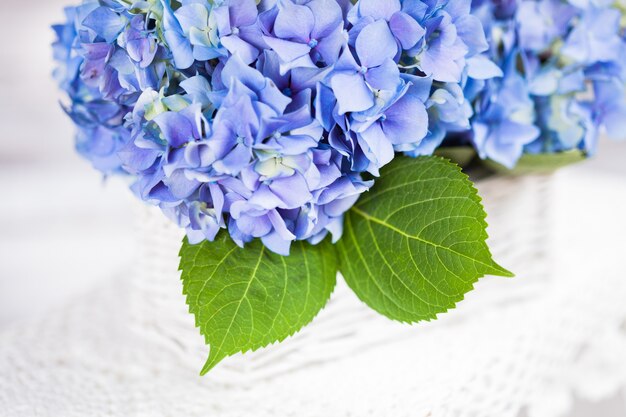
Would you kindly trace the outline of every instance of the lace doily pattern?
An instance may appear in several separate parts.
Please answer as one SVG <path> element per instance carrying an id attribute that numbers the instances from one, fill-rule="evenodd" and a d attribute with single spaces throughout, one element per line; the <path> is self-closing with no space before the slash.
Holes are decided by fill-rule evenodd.
<path id="1" fill-rule="evenodd" d="M 0 415 L 8 417 L 63 417 L 276 416 L 318 417 L 323 416 L 516 417 L 523 413 L 532 417 L 559 417 L 569 410 L 573 392 L 590 399 L 601 399 L 626 386 L 626 306 L 626 283 L 622 271 L 616 271 L 614 260 L 620 257 L 618 248 L 602 246 L 602 252 L 589 250 L 604 234 L 591 219 L 570 228 L 558 227 L 560 220 L 551 202 L 561 194 L 551 177 L 491 178 L 478 183 L 489 214 L 491 245 L 498 261 L 519 274 L 515 279 L 484 278 L 457 308 L 433 322 L 406 326 L 386 320 L 365 307 L 341 282 L 327 307 L 308 328 L 281 344 L 227 360 L 205 377 L 197 375 L 209 352 L 187 311 L 177 270 L 177 254 L 182 233 L 163 219 L 162 214 L 143 207 L 138 210 L 138 257 L 129 276 L 112 277 L 110 284 L 41 319 L 17 323 L 0 334 Z M 611 204 L 596 204 L 594 218 L 611 219 Z M 592 255 L 595 262 L 563 262 Z"/>

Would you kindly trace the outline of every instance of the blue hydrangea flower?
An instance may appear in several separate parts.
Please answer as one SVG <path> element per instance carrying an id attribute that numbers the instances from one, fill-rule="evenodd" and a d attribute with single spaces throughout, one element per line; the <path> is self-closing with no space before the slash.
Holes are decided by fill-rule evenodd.
<path id="1" fill-rule="evenodd" d="M 215 23 L 219 37 L 220 43 L 232 54 L 239 55 L 244 62 L 251 63 L 257 58 L 260 52 L 266 46 L 261 40 L 262 36 L 261 29 L 258 24 L 258 11 L 255 0 L 226 0 L 218 3 L 212 11 L 212 19 Z"/>
<path id="2" fill-rule="evenodd" d="M 462 1 L 441 3 L 412 0 L 400 1 L 396 0 L 374 1 L 358 1 L 348 14 L 348 43 L 335 64 L 334 69 L 318 87 L 316 109 L 323 109 L 317 116 L 321 123 L 330 133 L 330 143 L 350 159 L 352 170 L 365 170 L 377 176 L 381 167 L 392 159 L 394 151 L 402 151 L 412 155 L 430 155 L 444 138 L 447 132 L 467 129 L 471 112 L 470 102 L 466 100 L 464 88 L 470 79 L 484 80 L 499 76 L 501 72 L 483 53 L 488 47 L 480 21 L 470 14 L 470 4 Z M 375 117 L 386 117 L 384 110 L 392 108 L 398 99 L 411 104 L 411 112 L 415 115 L 411 121 L 405 120 L 403 127 L 386 135 L 373 124 L 371 129 L 363 129 L 363 120 L 371 121 Z M 438 109 L 445 91 L 454 91 L 458 96 L 448 103 L 444 122 L 439 117 L 445 110 Z M 410 99 L 403 96 L 407 90 L 420 92 L 409 95 Z M 404 138 L 396 137 L 401 131 Z"/>
<path id="3" fill-rule="evenodd" d="M 613 137 L 622 138 L 626 137 L 623 127 L 626 119 L 626 61 L 624 57 L 626 42 L 621 24 L 622 13 L 612 2 L 600 2 L 549 0 L 520 0 L 503 2 L 487 1 L 476 3 L 474 13 L 482 19 L 489 41 L 491 58 L 503 69 L 505 78 L 501 84 L 491 81 L 477 88 L 478 95 L 475 104 L 476 115 L 472 121 L 474 135 L 473 140 L 482 158 L 490 158 L 512 168 L 523 153 L 557 152 L 578 149 L 590 155 L 595 151 L 599 135 L 604 132 Z M 523 104 L 525 116 L 522 129 L 515 105 L 508 104 L 509 111 L 497 111 L 494 121 L 494 110 L 509 88 L 518 92 L 518 105 Z M 494 125 L 518 126 L 514 129 L 500 130 L 493 128 Z M 534 127 L 536 136 L 533 141 L 530 126 Z"/>
<path id="4" fill-rule="evenodd" d="M 431 0 L 422 4 L 416 1 L 408 1 L 403 4 L 410 15 L 419 21 L 426 31 L 422 40 L 415 46 L 408 51 L 407 55 L 412 58 L 415 65 L 427 75 L 432 75 L 434 80 L 444 82 L 460 82 L 466 65 L 466 59 L 486 51 L 488 47 L 480 21 L 474 16 L 470 14 L 470 3 L 462 0 L 455 0 L 447 2 L 436 0 Z"/>
<path id="5" fill-rule="evenodd" d="M 348 0 L 181 0 L 153 0 L 135 3 L 87 0 L 82 6 L 68 10 L 68 24 L 55 27 L 59 40 L 53 45 L 58 66 L 54 75 L 71 100 L 66 109 L 79 128 L 77 146 L 98 168 L 106 172 L 122 172 L 132 178 L 132 189 L 140 199 L 160 207 L 167 216 L 186 229 L 190 243 L 214 239 L 224 228 L 239 246 L 258 238 L 274 252 L 287 255 L 292 241 L 306 240 L 316 245 L 330 233 L 335 241 L 341 236 L 344 213 L 374 184 L 361 178 L 365 171 L 375 175 L 401 151 L 414 155 L 431 153 L 446 133 L 468 128 L 471 111 L 467 94 L 502 73 L 484 54 L 487 47 L 479 20 L 470 14 L 470 0 L 359 0 L 354 5 Z"/>
<path id="6" fill-rule="evenodd" d="M 597 122 L 604 127 L 608 136 L 613 139 L 626 139 L 626 88 L 622 82 L 617 78 L 611 78 L 606 80 L 599 80 L 594 83 L 594 94 L 595 98 L 593 105 L 592 112 Z"/>
<path id="7" fill-rule="evenodd" d="M 538 138 L 540 133 L 539 129 L 535 124 L 536 117 L 534 104 L 530 96 L 525 80 L 518 73 L 511 69 L 505 72 L 502 79 L 491 81 L 487 84 L 484 95 L 477 101 L 476 117 L 472 124 L 474 144 L 481 158 L 490 158 L 509 168 L 513 168 L 523 153 L 524 147 Z"/>
<path id="8" fill-rule="evenodd" d="M 77 150 L 93 163 L 96 168 L 106 173 L 122 172 L 122 163 L 119 154 L 130 139 L 130 130 L 125 123 L 125 117 L 132 109 L 136 101 L 145 89 L 158 88 L 167 81 L 167 53 L 157 37 L 153 19 L 147 13 L 132 14 L 123 8 L 106 6 L 94 1 L 89 1 L 78 7 L 66 9 L 67 24 L 54 26 L 58 39 L 53 46 L 58 65 L 55 74 L 60 86 L 66 91 L 70 99 L 70 104 L 64 107 L 78 127 Z"/>
<path id="9" fill-rule="evenodd" d="M 470 123 L 469 119 L 473 116 L 473 111 L 469 102 L 466 98 L 463 90 L 459 84 L 455 83 L 443 83 L 440 87 L 435 89 L 430 97 L 426 100 L 426 105 L 428 121 L 428 132 L 425 138 L 419 144 L 406 146 L 402 149 L 408 154 L 413 156 L 426 155 L 432 154 L 441 144 L 448 133 L 460 132 L 470 129 Z"/>
<path id="10" fill-rule="evenodd" d="M 519 29 L 519 39 L 520 47 L 526 50 L 538 53 L 549 49 L 554 42 L 561 39 L 567 32 L 571 19 L 576 16 L 576 9 L 566 2 L 559 0 L 543 0 L 541 1 L 521 1 L 514 17 Z"/>
<path id="11" fill-rule="evenodd" d="M 174 12 L 171 9 L 169 3 L 164 2 L 164 16 L 163 27 L 165 38 L 172 50 L 177 67 L 183 69 L 187 68 L 193 64 L 194 60 L 205 61 L 225 55 L 224 51 L 220 49 L 216 25 L 211 25 L 210 18 L 211 7 L 208 1 L 185 4 Z"/>
<path id="12" fill-rule="evenodd" d="M 600 62 L 618 62 L 625 46 L 621 33 L 620 20 L 622 16 L 619 10 L 611 7 L 601 8 L 592 7 L 581 12 L 577 17 L 579 19 L 568 35 L 560 52 L 564 58 L 582 65 L 588 65 Z"/>
<path id="13" fill-rule="evenodd" d="M 334 0 L 308 0 L 296 2 L 292 0 L 276 0 L 276 6 L 262 13 L 260 17 L 260 24 L 264 34 L 263 38 L 267 45 L 280 57 L 282 74 L 292 68 L 303 67 L 315 68 L 321 64 L 325 66 L 332 65 L 337 59 L 341 50 L 346 42 L 344 27 L 343 11 L 338 2 Z"/>

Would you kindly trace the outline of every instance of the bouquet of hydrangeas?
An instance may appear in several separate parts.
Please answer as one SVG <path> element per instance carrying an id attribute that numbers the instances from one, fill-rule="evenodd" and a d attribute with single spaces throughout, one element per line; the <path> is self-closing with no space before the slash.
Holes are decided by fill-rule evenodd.
<path id="1" fill-rule="evenodd" d="M 616 8 L 562 4 L 555 1 L 471 5 L 470 0 L 150 0 L 88 0 L 80 6 L 66 9 L 67 23 L 55 27 L 56 80 L 71 99 L 63 108 L 77 125 L 77 150 L 105 174 L 123 174 L 131 179 L 133 192 L 142 200 L 158 207 L 188 233 L 180 252 L 183 285 L 189 307 L 211 350 L 204 373 L 230 354 L 256 349 L 286 338 L 311 321 L 330 297 L 338 270 L 363 302 L 392 319 L 408 322 L 428 320 L 453 307 L 482 275 L 511 275 L 493 261 L 486 243 L 485 215 L 473 185 L 455 164 L 432 155 L 440 144 L 460 139 L 473 141 L 481 155 L 512 166 L 523 151 L 592 149 L 598 125 L 618 133 L 623 109 L 623 37 L 607 33 L 621 26 Z M 596 18 L 585 13 L 608 13 L 612 20 L 594 40 L 582 39 Z M 554 13 L 559 25 L 536 28 L 537 20 L 527 14 Z M 619 48 L 593 46 L 608 39 Z M 591 83 L 596 93 L 590 98 L 583 94 Z M 584 53 L 576 42 L 592 42 Z"/>
<path id="2" fill-rule="evenodd" d="M 476 88 L 477 94 L 466 93 L 475 97 L 475 115 L 472 120 L 472 132 L 468 135 L 482 158 L 489 158 L 508 168 L 514 168 L 523 153 L 535 155 L 569 153 L 569 160 L 594 154 L 601 131 L 613 139 L 626 139 L 626 49 L 624 3 L 611 1 L 573 0 L 515 0 L 509 1 L 478 1 L 473 3 L 473 13 L 482 20 L 490 45 L 489 57 L 502 69 L 502 77 L 489 80 Z"/>

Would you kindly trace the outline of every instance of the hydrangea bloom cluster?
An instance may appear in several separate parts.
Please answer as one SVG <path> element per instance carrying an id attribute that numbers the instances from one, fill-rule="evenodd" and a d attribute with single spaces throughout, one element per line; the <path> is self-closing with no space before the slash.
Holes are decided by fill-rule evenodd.
<path id="1" fill-rule="evenodd" d="M 590 155 L 595 151 L 599 133 L 603 131 L 611 138 L 626 138 L 626 52 L 625 23 L 622 13 L 623 7 L 611 0 L 487 0 L 474 3 L 474 13 L 481 18 L 489 40 L 491 57 L 502 69 L 504 77 L 487 81 L 476 102 L 476 117 L 472 122 L 474 143 L 481 157 L 492 159 L 512 169 L 523 153 L 547 153 L 578 149 Z"/>
<path id="2" fill-rule="evenodd" d="M 449 131 L 467 130 L 473 112 L 463 89 L 500 75 L 500 69 L 485 56 L 488 47 L 480 21 L 470 13 L 470 0 L 360 0 L 353 4 L 348 0 L 149 0 L 132 3 L 126 0 L 98 0 L 67 10 L 68 23 L 56 27 L 55 59 L 60 63 L 55 76 L 72 101 L 65 109 L 79 127 L 78 148 L 100 171 L 126 173 L 134 178 L 133 190 L 140 198 L 158 206 L 187 231 L 191 243 L 214 239 L 219 231 L 225 228 L 239 245 L 259 237 L 270 250 L 287 255 L 294 240 L 321 241 L 330 232 L 335 240 L 341 236 L 343 215 L 374 182 L 364 180 L 363 175 L 373 176 L 400 151 L 415 155 L 430 154 Z"/>
<path id="3" fill-rule="evenodd" d="M 54 26 L 58 39 L 53 45 L 54 57 L 58 64 L 54 74 L 60 86 L 69 95 L 70 103 L 65 109 L 78 128 L 77 141 L 77 150 L 92 162 L 97 169 L 107 173 L 121 171 L 121 161 L 117 154 L 130 139 L 130 131 L 125 125 L 125 116 L 131 111 L 142 92 L 147 89 L 159 89 L 166 76 L 167 66 L 167 53 L 162 44 L 158 42 L 154 29 L 155 19 L 150 13 L 123 13 L 124 6 L 111 4 L 107 8 L 93 1 L 77 7 L 66 9 L 67 24 Z"/>

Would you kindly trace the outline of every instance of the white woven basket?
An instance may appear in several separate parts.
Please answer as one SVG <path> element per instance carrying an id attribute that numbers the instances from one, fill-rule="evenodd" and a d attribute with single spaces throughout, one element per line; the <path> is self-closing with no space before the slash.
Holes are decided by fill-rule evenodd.
<path id="1" fill-rule="evenodd" d="M 248 385 L 254 386 L 261 381 L 318 364 L 342 359 L 386 343 L 394 343 L 418 335 L 421 330 L 393 322 L 377 314 L 359 301 L 339 276 L 337 288 L 322 313 L 304 330 L 280 344 L 225 360 L 212 373 L 212 377 L 222 382 L 224 387 Z M 504 266 L 514 271 L 523 271 L 528 280 L 522 289 L 504 285 L 478 291 L 457 310 L 444 316 L 448 325 L 471 317 L 475 309 L 489 309 L 498 303 L 505 303 L 509 300 L 533 296 L 539 285 L 549 277 L 549 226 L 550 176 L 490 178 L 477 182 L 488 214 L 490 244 L 495 257 Z M 142 206 L 139 213 L 138 233 L 140 255 L 133 276 L 132 304 L 133 312 L 131 323 L 139 333 L 150 329 L 155 344 L 153 349 L 169 349 L 178 362 L 174 366 L 184 366 L 195 372 L 199 371 L 207 356 L 208 350 L 193 323 L 193 318 L 187 311 L 178 272 L 178 253 L 183 234 L 156 209 Z"/>
<path id="2" fill-rule="evenodd" d="M 177 270 L 181 233 L 157 211 L 142 207 L 138 214 L 138 258 L 134 270 L 44 318 L 22 323 L 0 333 L 0 417 L 334 417 L 560 417 L 570 408 L 573 391 L 592 399 L 607 396 L 626 385 L 626 279 L 610 262 L 579 262 L 579 268 L 552 273 L 551 199 L 559 190 L 550 190 L 551 177 L 488 178 L 477 183 L 489 216 L 490 243 L 497 261 L 518 274 L 514 279 L 484 277 L 456 308 L 433 322 L 407 326 L 384 319 L 363 305 L 340 281 L 327 308 L 300 333 L 279 345 L 227 359 L 203 378 L 198 374 L 209 352 L 186 307 Z M 584 242 L 567 246 L 580 258 L 590 253 Z M 617 257 L 620 249 L 607 244 L 597 256 Z M 598 216 L 611 216 L 611 207 L 594 206 Z M 587 226 L 585 239 L 592 239 L 594 229 Z M 608 224 L 601 217 L 586 224 Z"/>

